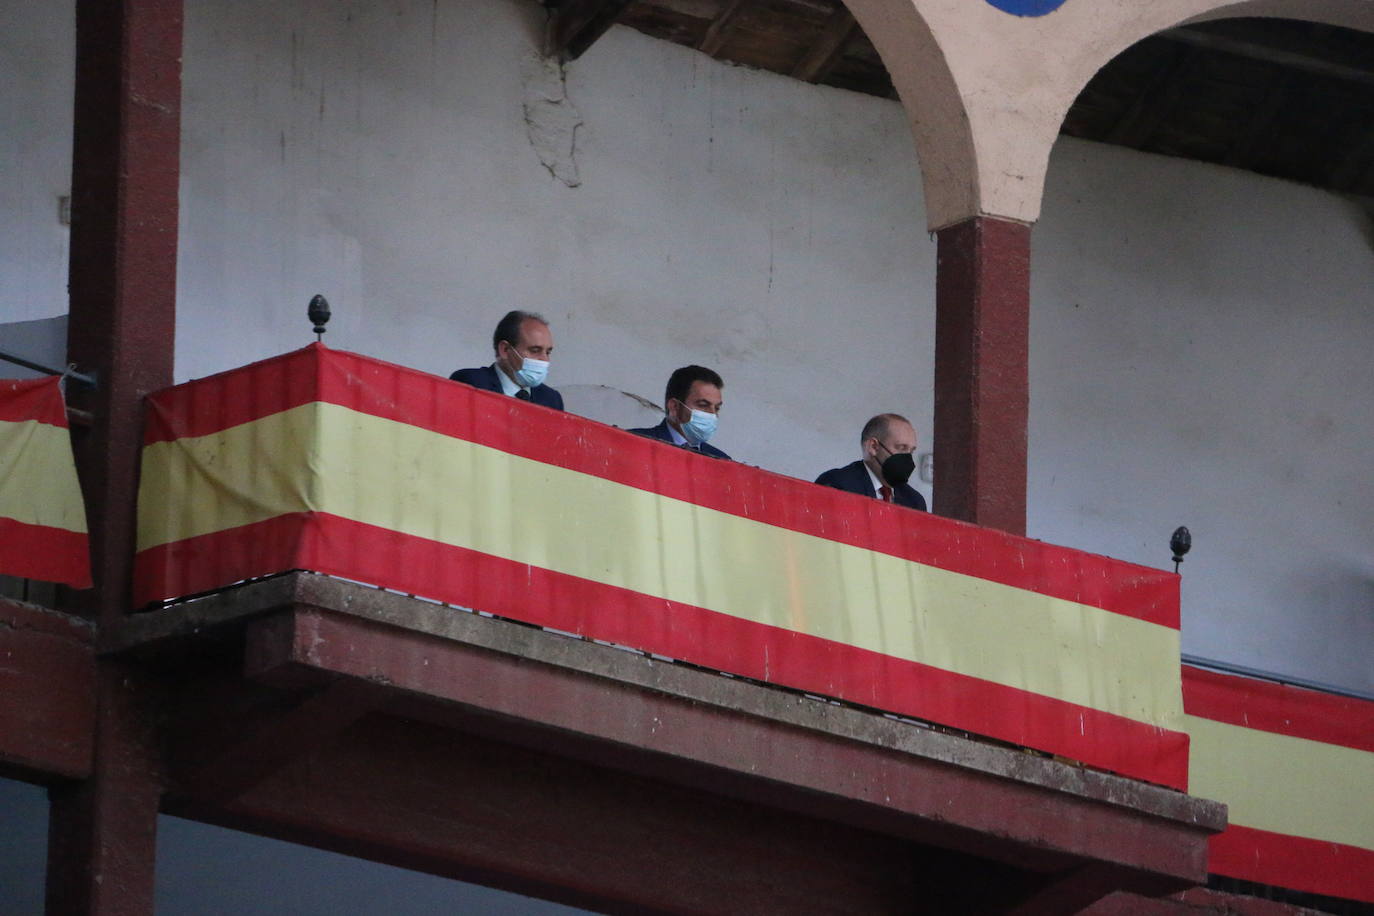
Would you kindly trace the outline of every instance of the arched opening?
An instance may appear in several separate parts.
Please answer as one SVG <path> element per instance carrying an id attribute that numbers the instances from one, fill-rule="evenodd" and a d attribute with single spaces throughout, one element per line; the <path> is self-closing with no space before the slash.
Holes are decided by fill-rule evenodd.
<path id="1" fill-rule="evenodd" d="M 1374 65 L 1374 34 L 1322 23 L 1270 18 L 1241 18 L 1189 24 L 1157 33 L 1131 46 L 1098 71 L 1072 104 L 1062 126 L 1062 134 L 1167 155 L 1230 166 L 1350 194 L 1374 195 Z"/>
<path id="2" fill-rule="evenodd" d="M 1163 566 L 1170 532 L 1180 523 L 1191 527 L 1195 546 L 1182 568 L 1184 659 L 1201 658 L 1367 696 L 1369 673 L 1374 503 L 1359 482 L 1374 455 L 1363 406 L 1374 383 L 1366 355 L 1374 342 L 1374 300 L 1367 280 L 1374 258 L 1368 235 L 1367 195 L 1374 193 L 1374 34 L 1300 20 L 1239 18 L 1187 24 L 1142 39 L 1105 64 L 1071 105 L 1050 162 L 1036 244 L 1031 340 L 1030 507 L 1035 536 Z M 1213 887 L 1338 912 L 1363 912 L 1360 904 L 1309 897 L 1321 887 L 1262 872 L 1225 871 Z M 1256 811 L 1234 804 L 1231 823 L 1248 827 Z M 1233 803 L 1198 778 L 1196 792 Z"/>

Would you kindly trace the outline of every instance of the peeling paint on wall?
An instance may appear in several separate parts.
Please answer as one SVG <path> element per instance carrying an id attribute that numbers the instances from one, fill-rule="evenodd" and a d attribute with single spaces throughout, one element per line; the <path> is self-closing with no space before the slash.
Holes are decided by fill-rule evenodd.
<path id="1" fill-rule="evenodd" d="M 523 112 L 528 139 L 543 165 L 553 177 L 571 189 L 581 185 L 576 160 L 576 131 L 583 123 L 580 113 L 567 95 L 566 76 L 563 65 L 555 59 L 532 55 L 522 64 Z"/>

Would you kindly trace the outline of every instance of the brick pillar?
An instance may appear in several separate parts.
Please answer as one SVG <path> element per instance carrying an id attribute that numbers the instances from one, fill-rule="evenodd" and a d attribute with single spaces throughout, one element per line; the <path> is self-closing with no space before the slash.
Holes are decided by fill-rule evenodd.
<path id="1" fill-rule="evenodd" d="M 97 390 L 68 389 L 72 405 L 92 413 L 91 426 L 74 429 L 73 439 L 88 517 L 95 588 L 77 596 L 78 608 L 96 618 L 101 635 L 117 627 L 129 609 L 143 396 L 172 383 L 175 314 L 183 0 L 77 0 L 68 356 L 80 369 L 97 375 Z M 98 662 L 92 777 L 51 790 L 47 893 L 49 914 L 152 914 L 156 824 L 162 788 L 152 713 L 138 671 L 109 659 Z"/>
<path id="2" fill-rule="evenodd" d="M 991 217 L 977 217 L 938 231 L 934 439 L 935 468 L 934 511 L 939 514 L 1018 534 L 1025 534 L 1027 469 L 1029 262 L 1030 226 Z"/>

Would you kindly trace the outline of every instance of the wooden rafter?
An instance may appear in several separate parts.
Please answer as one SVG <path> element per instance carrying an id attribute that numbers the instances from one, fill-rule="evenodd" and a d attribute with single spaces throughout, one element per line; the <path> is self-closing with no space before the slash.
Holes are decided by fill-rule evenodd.
<path id="1" fill-rule="evenodd" d="M 1289 89 L 1293 86 L 1295 79 L 1291 71 L 1279 68 L 1266 91 L 1264 100 L 1253 112 L 1232 143 L 1224 160 L 1224 164 L 1235 167 L 1245 167 L 1254 161 L 1253 150 L 1271 133 L 1274 120 L 1288 101 Z"/>
<path id="2" fill-rule="evenodd" d="M 621 16 L 634 0 L 567 0 L 553 10 L 549 21 L 546 40 L 546 53 L 565 61 L 575 60 L 588 50 Z"/>
<path id="3" fill-rule="evenodd" d="M 1183 93 L 1186 76 L 1202 52 L 1195 46 L 1180 49 L 1155 72 L 1127 111 L 1111 130 L 1105 140 L 1109 143 L 1138 148 L 1143 145 L 1173 110 Z"/>
<path id="4" fill-rule="evenodd" d="M 698 45 L 699 50 L 713 57 L 718 55 L 734 26 L 735 22 L 748 0 L 730 0 L 712 21 L 701 41 Z"/>
<path id="5" fill-rule="evenodd" d="M 823 81 L 838 62 L 851 38 L 858 28 L 857 22 L 845 6 L 840 3 L 826 23 L 820 36 L 808 50 L 790 74 L 795 78 L 814 83 Z"/>
<path id="6" fill-rule="evenodd" d="M 1244 39 L 1191 27 L 1183 27 L 1162 32 L 1159 36 L 1169 40 L 1212 51 L 1217 51 L 1278 65 L 1291 69 L 1374 87 L 1374 68 L 1353 66 L 1324 59 L 1316 54 L 1288 49 L 1256 40 Z"/>

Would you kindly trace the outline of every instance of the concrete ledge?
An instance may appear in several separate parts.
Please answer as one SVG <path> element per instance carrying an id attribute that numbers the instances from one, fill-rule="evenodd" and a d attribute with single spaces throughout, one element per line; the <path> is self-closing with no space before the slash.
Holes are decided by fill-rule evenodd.
<path id="1" fill-rule="evenodd" d="M 1051 759 L 1038 754 L 947 733 L 912 722 L 693 667 L 602 644 L 326 576 L 297 572 L 245 584 L 180 604 L 130 617 L 116 637 L 106 642 L 106 651 L 147 651 L 291 607 L 313 607 L 512 656 L 780 724 L 936 762 L 1168 820 L 1209 832 L 1220 832 L 1226 825 L 1225 806 L 1168 789 Z"/>

